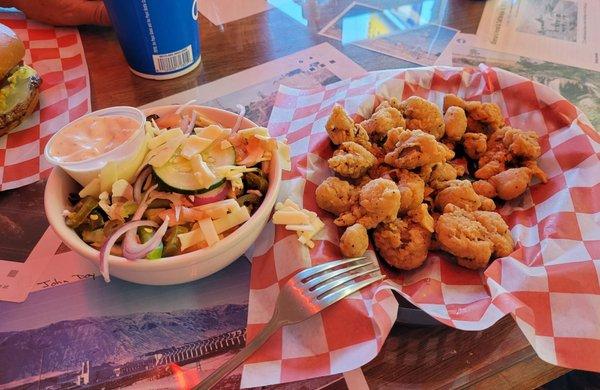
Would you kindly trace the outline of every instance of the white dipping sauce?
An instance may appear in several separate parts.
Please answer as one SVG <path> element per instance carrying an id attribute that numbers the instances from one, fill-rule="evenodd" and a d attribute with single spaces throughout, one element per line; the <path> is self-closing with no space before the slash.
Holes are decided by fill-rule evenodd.
<path id="1" fill-rule="evenodd" d="M 57 135 L 51 146 L 50 153 L 57 161 L 64 162 L 76 162 L 90 159 L 109 152 L 125 142 L 139 129 L 140 125 L 135 119 L 119 115 L 111 116 L 90 116 L 76 122 L 65 128 Z"/>

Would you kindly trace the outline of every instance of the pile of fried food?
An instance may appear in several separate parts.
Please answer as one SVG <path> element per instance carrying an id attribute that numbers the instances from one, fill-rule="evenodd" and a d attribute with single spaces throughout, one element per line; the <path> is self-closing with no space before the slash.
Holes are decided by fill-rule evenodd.
<path id="1" fill-rule="evenodd" d="M 326 126 L 330 139 L 337 148 L 327 163 L 336 176 L 328 178 L 316 188 L 316 200 L 319 207 L 335 215 L 335 225 L 347 228 L 340 239 L 340 250 L 347 257 L 362 256 L 367 249 L 370 229 L 376 250 L 390 266 L 405 270 L 415 269 L 425 262 L 429 250 L 443 250 L 455 256 L 459 265 L 472 269 L 485 268 L 491 259 L 508 255 L 515 249 L 508 225 L 495 210 L 495 201 L 512 200 L 523 193 L 534 176 L 544 183 L 548 178 L 536 163 L 541 151 L 536 133 L 506 126 L 499 105 L 465 100 L 450 94 L 445 96 L 443 112 L 433 103 L 415 95 L 401 102 L 394 98 L 380 102 L 370 118 L 356 124 L 339 104 L 334 107 Z"/>

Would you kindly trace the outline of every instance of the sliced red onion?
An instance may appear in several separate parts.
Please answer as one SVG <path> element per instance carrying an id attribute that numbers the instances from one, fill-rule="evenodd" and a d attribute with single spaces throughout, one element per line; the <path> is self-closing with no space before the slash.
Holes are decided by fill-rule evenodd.
<path id="1" fill-rule="evenodd" d="M 143 192 L 144 191 L 148 190 L 151 186 L 152 182 L 152 175 L 148 176 L 146 180 L 142 187 Z"/>
<path id="2" fill-rule="evenodd" d="M 191 117 L 187 116 L 187 115 L 182 118 L 181 122 L 180 127 L 184 135 L 188 136 L 192 132 L 195 127 L 196 117 L 197 119 L 197 113 L 193 110 Z"/>
<path id="3" fill-rule="evenodd" d="M 233 128 L 232 129 L 232 134 L 236 133 L 241 125 L 242 120 L 244 117 L 246 109 L 244 105 L 238 104 L 236 106 L 238 109 L 239 110 L 236 122 Z"/>
<path id="4" fill-rule="evenodd" d="M 100 249 L 100 271 L 104 278 L 105 282 L 110 282 L 108 258 L 110 256 L 110 252 L 112 248 L 120 236 L 129 231 L 136 228 L 143 226 L 157 227 L 158 226 L 155 222 L 147 220 L 142 221 L 132 221 L 128 222 L 123 225 L 112 234 L 104 243 Z"/>
<path id="5" fill-rule="evenodd" d="M 134 183 L 133 194 L 133 198 L 136 203 L 139 203 L 142 197 L 142 191 L 143 185 L 146 179 L 148 178 L 152 171 L 152 169 L 150 166 L 146 166 L 140 173 L 136 179 Z"/>
<path id="6" fill-rule="evenodd" d="M 149 190 L 145 192 L 140 202 L 138 202 L 138 207 L 131 220 L 134 221 L 140 220 L 147 208 L 149 204 L 153 199 L 153 198 L 149 199 L 150 194 L 159 186 L 157 185 L 153 185 Z"/>
<path id="7" fill-rule="evenodd" d="M 216 192 L 210 191 L 205 194 L 196 195 L 193 202 L 194 206 L 199 206 L 203 205 L 217 202 L 225 199 L 229 190 L 229 183 L 226 183 L 221 189 Z"/>
<path id="8" fill-rule="evenodd" d="M 182 131 L 185 135 L 185 133 L 189 127 L 190 119 L 187 115 L 183 117 L 182 117 L 179 124 L 179 127 Z"/>
<path id="9" fill-rule="evenodd" d="M 175 112 L 175 114 L 181 114 L 183 110 L 189 106 L 197 101 L 197 99 L 193 99 L 189 101 L 180 106 Z"/>
<path id="10" fill-rule="evenodd" d="M 191 134 L 195 127 L 196 119 L 197 119 L 197 115 L 196 111 L 193 111 L 192 114 L 189 127 L 187 131 L 184 133 L 187 135 Z"/>
<path id="11" fill-rule="evenodd" d="M 166 216 L 165 220 L 152 237 L 152 238 L 145 243 L 141 244 L 137 242 L 137 234 L 135 230 L 128 230 L 122 244 L 123 256 L 129 260 L 136 260 L 144 257 L 158 246 L 166 232 L 169 224 L 169 217 Z"/>

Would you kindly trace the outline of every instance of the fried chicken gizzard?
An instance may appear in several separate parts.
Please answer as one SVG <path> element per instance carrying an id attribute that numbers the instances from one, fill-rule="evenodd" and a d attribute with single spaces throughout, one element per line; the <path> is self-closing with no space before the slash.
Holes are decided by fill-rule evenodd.
<path id="1" fill-rule="evenodd" d="M 472 269 L 486 268 L 492 258 L 510 255 L 514 246 L 508 227 L 500 215 L 494 212 L 496 205 L 493 199 L 511 200 L 521 195 L 535 176 L 543 182 L 547 177 L 537 164 L 541 151 L 537 133 L 506 126 L 501 108 L 495 104 L 464 100 L 454 95 L 446 95 L 442 111 L 433 103 L 416 96 L 400 101 L 395 98 L 381 102 L 370 117 L 356 124 L 340 105 L 335 106 L 325 128 L 336 149 L 328 163 L 335 175 L 320 183 L 316 191 L 317 205 L 335 216 L 334 224 L 345 230 L 340 238 L 340 250 L 345 257 L 361 256 L 368 247 L 369 231 L 371 231 L 375 249 L 384 260 L 393 267 L 403 270 L 415 269 L 425 263 L 429 250 L 443 250 L 453 255 L 459 265 Z"/>
<path id="2" fill-rule="evenodd" d="M 349 226 L 358 223 L 369 229 L 375 228 L 381 222 L 394 220 L 397 216 L 401 200 L 401 194 L 396 183 L 388 179 L 379 178 L 370 181 L 361 188 L 359 192 L 358 203 L 353 206 L 350 211 L 341 214 L 334 222 L 337 226 Z"/>
<path id="3" fill-rule="evenodd" d="M 435 225 L 436 237 L 442 249 L 456 256 L 458 264 L 471 269 L 480 269 L 486 267 L 492 256 L 499 257 L 507 256 L 513 251 L 514 243 L 507 225 L 500 215 L 494 212 L 486 211 L 468 211 L 449 203 L 443 213 L 438 219 Z"/>

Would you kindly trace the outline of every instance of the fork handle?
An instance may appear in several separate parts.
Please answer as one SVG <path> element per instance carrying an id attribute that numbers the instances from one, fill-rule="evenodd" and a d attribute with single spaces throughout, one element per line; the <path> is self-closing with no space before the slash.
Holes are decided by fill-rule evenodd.
<path id="1" fill-rule="evenodd" d="M 210 389 L 218 383 L 223 378 L 246 360 L 268 340 L 282 325 L 276 318 L 276 314 L 267 325 L 262 329 L 260 333 L 232 358 L 212 373 L 205 379 L 192 389 L 195 390 L 206 390 Z"/>

